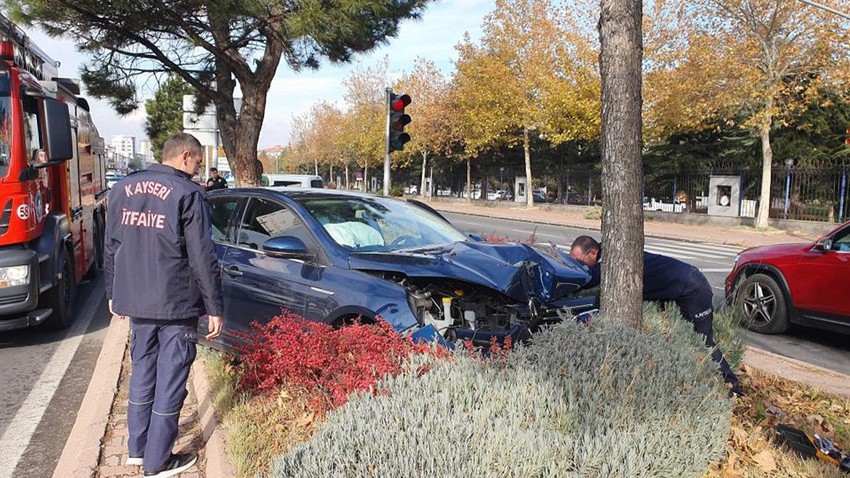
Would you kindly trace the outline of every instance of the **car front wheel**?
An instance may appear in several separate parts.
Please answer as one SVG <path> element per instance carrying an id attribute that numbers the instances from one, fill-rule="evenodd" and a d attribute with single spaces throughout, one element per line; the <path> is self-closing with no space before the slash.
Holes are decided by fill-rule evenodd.
<path id="1" fill-rule="evenodd" d="M 769 334 L 777 334 L 785 332 L 789 327 L 789 322 L 785 296 L 784 292 L 775 279 L 768 275 L 762 274 L 754 274 L 743 281 L 738 289 L 736 297 L 736 309 L 740 316 L 740 322 L 742 326 L 760 333 Z"/>

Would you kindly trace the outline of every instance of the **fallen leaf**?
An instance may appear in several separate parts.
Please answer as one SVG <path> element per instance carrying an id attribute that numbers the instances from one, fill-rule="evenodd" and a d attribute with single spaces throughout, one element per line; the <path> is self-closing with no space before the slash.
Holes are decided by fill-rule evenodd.
<path id="1" fill-rule="evenodd" d="M 764 450 L 752 457 L 762 471 L 766 473 L 771 473 L 777 471 L 776 463 L 770 450 Z"/>

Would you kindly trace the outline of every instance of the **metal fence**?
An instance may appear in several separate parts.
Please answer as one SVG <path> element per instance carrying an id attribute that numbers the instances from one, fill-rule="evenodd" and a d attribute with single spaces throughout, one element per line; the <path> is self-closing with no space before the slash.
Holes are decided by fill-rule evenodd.
<path id="1" fill-rule="evenodd" d="M 771 199 L 769 213 L 770 218 L 830 222 L 844 222 L 848 217 L 847 192 L 847 167 L 834 166 L 774 167 L 771 172 Z M 760 200 L 762 173 L 761 168 L 734 170 L 680 171 L 675 172 L 650 174 L 645 177 L 644 190 L 644 204 L 647 209 L 666 210 L 663 205 L 683 203 L 683 209 L 695 213 L 707 213 L 710 194 L 709 186 L 712 175 L 738 176 L 740 180 L 739 216 L 753 218 L 757 214 Z M 662 205 L 657 208 L 652 205 Z"/>
<path id="2" fill-rule="evenodd" d="M 779 166 L 772 169 L 770 218 L 831 222 L 844 222 L 850 215 L 847 186 L 848 167 L 845 163 L 808 166 Z M 669 171 L 650 171 L 645 174 L 643 185 L 644 209 L 674 212 L 707 213 L 711 195 L 709 189 L 711 177 L 719 175 L 740 177 L 739 215 L 743 217 L 755 217 L 759 206 L 762 172 L 761 167 L 740 168 L 732 164 L 720 164 L 708 169 Z M 602 203 L 601 171 L 598 166 L 576 167 L 561 167 L 533 171 L 534 179 L 533 189 L 548 202 L 581 205 L 597 205 Z M 515 178 L 525 176 L 523 167 L 473 167 L 473 199 L 506 200 L 504 190 L 513 193 Z M 462 164 L 452 168 L 436 168 L 429 172 L 434 195 L 466 197 L 466 168 Z M 401 179 L 418 186 L 419 175 Z"/>

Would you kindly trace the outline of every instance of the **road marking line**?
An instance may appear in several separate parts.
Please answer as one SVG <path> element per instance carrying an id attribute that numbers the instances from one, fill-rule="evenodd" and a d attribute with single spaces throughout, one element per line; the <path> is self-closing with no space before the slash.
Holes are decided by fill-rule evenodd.
<path id="1" fill-rule="evenodd" d="M 682 259 L 690 259 L 692 260 L 697 258 L 695 256 L 689 255 L 672 252 L 662 249 L 658 249 L 651 247 L 644 247 L 644 251 L 671 257 Z"/>
<path id="2" fill-rule="evenodd" d="M 687 244 L 691 244 L 703 248 L 716 250 L 720 252 L 728 253 L 733 255 L 739 252 L 744 249 L 739 247 L 714 244 L 697 242 L 697 243 L 685 241 L 676 241 L 667 239 L 657 238 L 651 238 L 656 242 L 676 245 Z"/>
<path id="3" fill-rule="evenodd" d="M 735 255 L 727 256 L 725 254 L 717 253 L 710 251 L 701 250 L 694 248 L 680 247 L 651 243 L 646 244 L 659 250 L 679 252 L 699 257 L 713 258 L 718 259 L 730 259 Z"/>
<path id="4" fill-rule="evenodd" d="M 0 440 L 0 474 L 0 478 L 11 478 L 33 435 L 69 366 L 92 320 L 96 309 L 104 298 L 105 292 L 102 288 L 98 293 L 92 295 L 71 327 L 65 335 L 35 385 L 26 398 Z"/>
<path id="5" fill-rule="evenodd" d="M 696 247 L 691 247 L 683 245 L 675 245 L 652 243 L 646 243 L 659 248 L 665 248 L 688 252 L 693 252 L 697 251 L 710 257 L 729 259 L 734 258 L 737 254 L 733 253 L 716 251 L 711 249 Z"/>

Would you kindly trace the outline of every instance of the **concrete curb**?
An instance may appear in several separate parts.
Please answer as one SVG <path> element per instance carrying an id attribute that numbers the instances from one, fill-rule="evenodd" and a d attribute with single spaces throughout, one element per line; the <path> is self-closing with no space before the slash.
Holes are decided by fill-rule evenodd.
<path id="1" fill-rule="evenodd" d="M 127 348 L 129 332 L 129 321 L 112 318 L 99 357 L 73 427 L 53 474 L 54 478 L 74 478 L 93 477 L 97 468 L 103 439 L 108 424 L 113 401 L 117 393 L 124 354 Z"/>
<path id="2" fill-rule="evenodd" d="M 228 478 L 236 475 L 228 458 L 226 448 L 227 439 L 225 430 L 219 424 L 213 409 L 211 387 L 207 377 L 207 366 L 206 359 L 199 357 L 194 364 L 192 379 L 195 395 L 198 401 L 197 408 L 202 436 L 205 443 L 205 455 L 206 459 L 205 472 L 205 478 Z"/>
<path id="3" fill-rule="evenodd" d="M 743 362 L 749 366 L 779 377 L 808 385 L 825 392 L 843 396 L 850 397 L 850 376 L 791 358 L 783 356 L 754 347 L 748 347 L 745 353 Z"/>

